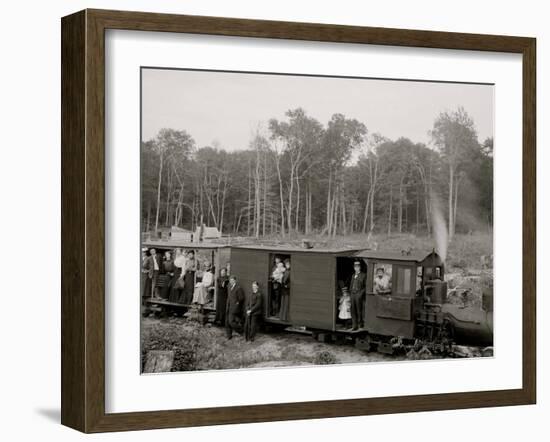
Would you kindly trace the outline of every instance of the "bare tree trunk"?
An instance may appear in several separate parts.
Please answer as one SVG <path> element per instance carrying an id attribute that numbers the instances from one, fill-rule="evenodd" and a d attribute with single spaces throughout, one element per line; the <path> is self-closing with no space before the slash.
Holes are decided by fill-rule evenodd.
<path id="1" fill-rule="evenodd" d="M 342 190 L 341 202 L 341 206 L 342 212 L 341 210 L 342 215 L 341 226 L 342 224 L 343 234 L 347 236 L 347 228 L 346 209 L 344 193 L 344 190 Z"/>
<path id="2" fill-rule="evenodd" d="M 306 183 L 305 197 L 304 200 L 305 205 L 304 224 L 304 232 L 307 236 L 309 233 L 309 183 L 309 179 Z"/>
<path id="3" fill-rule="evenodd" d="M 235 232 L 238 233 L 240 226 L 240 225 L 242 218 L 242 211 L 239 211 L 239 214 L 236 226 Z"/>
<path id="4" fill-rule="evenodd" d="M 332 177 L 332 171 L 329 167 L 329 178 L 327 194 L 327 198 L 326 219 L 326 228 L 329 235 L 330 235 L 332 226 L 331 223 L 332 216 L 331 207 L 331 199 Z"/>
<path id="5" fill-rule="evenodd" d="M 457 207 L 458 205 L 458 194 L 459 186 L 461 179 L 460 175 L 459 177 L 456 181 L 455 188 L 454 202 L 453 217 L 453 235 L 455 234 L 456 228 Z"/>
<path id="6" fill-rule="evenodd" d="M 254 229 L 256 238 L 258 238 L 260 234 L 261 212 L 261 187 L 260 164 L 260 153 L 258 147 L 256 147 L 256 163 L 254 180 L 255 186 L 255 210 L 254 214 L 255 224 Z"/>
<path id="7" fill-rule="evenodd" d="M 275 153 L 276 157 L 276 166 L 279 184 L 280 205 L 281 225 L 281 233 L 282 237 L 285 237 L 285 225 L 284 206 L 284 202 L 283 187 L 281 174 L 280 167 L 280 158 L 278 154 L 279 153 Z"/>
<path id="8" fill-rule="evenodd" d="M 407 189 L 405 186 L 404 191 L 404 202 L 405 200 L 404 209 L 405 212 L 404 217 L 404 231 L 407 232 L 409 231 L 409 219 L 408 208 L 409 206 L 407 202 Z"/>
<path id="9" fill-rule="evenodd" d="M 370 225 L 369 232 L 372 233 L 374 229 L 375 225 L 374 216 L 374 207 L 376 191 L 376 187 L 378 179 L 378 160 L 375 161 L 373 179 L 371 187 L 370 218 Z"/>
<path id="10" fill-rule="evenodd" d="M 251 218 L 250 214 L 251 206 L 251 164 L 249 160 L 248 177 L 248 195 L 247 216 L 247 236 L 250 236 L 251 226 Z"/>
<path id="11" fill-rule="evenodd" d="M 309 186 L 308 204 L 309 208 L 308 213 L 308 234 L 311 233 L 312 229 L 312 198 L 311 185 L 309 182 L 308 188 Z"/>
<path id="12" fill-rule="evenodd" d="M 449 164 L 449 185 L 448 208 L 448 228 L 449 240 L 454 236 L 454 222 L 453 205 L 454 183 L 454 173 L 453 166 Z"/>
<path id="13" fill-rule="evenodd" d="M 367 194 L 367 199 L 364 210 L 363 220 L 362 233 L 364 234 L 366 233 L 366 229 L 368 218 L 370 204 L 371 188 L 369 188 L 369 190 Z"/>
<path id="14" fill-rule="evenodd" d="M 287 218 L 288 229 L 289 233 L 292 231 L 292 215 L 293 203 L 294 181 L 294 169 L 292 164 L 291 166 L 290 185 L 288 197 Z"/>
<path id="15" fill-rule="evenodd" d="M 266 212 L 267 192 L 267 151 L 265 151 L 264 154 L 264 175 L 263 204 L 263 219 L 262 232 L 262 236 L 266 236 L 266 220 L 267 216 Z"/>
<path id="16" fill-rule="evenodd" d="M 351 208 L 350 221 L 350 232 L 353 234 L 355 230 L 355 217 L 355 204 L 352 204 Z"/>
<path id="17" fill-rule="evenodd" d="M 420 193 L 418 190 L 418 186 L 417 188 L 416 208 L 416 223 L 415 234 L 419 235 L 418 234 L 419 230 L 420 216 L 419 211 L 420 213 L 420 208 L 419 210 L 420 204 Z"/>
<path id="18" fill-rule="evenodd" d="M 339 187 L 339 183 L 337 179 L 337 175 L 335 172 L 335 186 L 333 194 L 332 211 L 332 236 L 335 237 L 337 232 L 338 224 L 338 199 Z"/>
<path id="19" fill-rule="evenodd" d="M 172 190 L 172 183 L 171 170 L 172 169 L 168 168 L 167 186 L 166 203 L 165 219 L 165 223 L 164 223 L 166 227 L 169 227 L 170 205 L 171 196 Z"/>
<path id="20" fill-rule="evenodd" d="M 223 231 L 224 216 L 225 210 L 226 193 L 227 189 L 227 173 L 225 173 L 224 176 L 224 186 L 222 195 L 222 199 L 221 210 L 219 227 L 220 235 Z"/>
<path id="21" fill-rule="evenodd" d="M 370 211 L 370 225 L 369 232 L 372 232 L 374 229 L 375 224 L 374 221 L 374 203 L 375 193 L 373 189 L 371 196 Z"/>
<path id="22" fill-rule="evenodd" d="M 392 216 L 393 196 L 393 186 L 390 186 L 390 197 L 389 208 L 388 227 L 388 236 L 391 236 L 392 220 Z"/>
<path id="23" fill-rule="evenodd" d="M 298 173 L 296 176 L 296 213 L 295 226 L 296 232 L 299 232 L 300 228 L 300 223 L 299 225 L 300 219 L 300 180 L 298 177 Z"/>
<path id="24" fill-rule="evenodd" d="M 398 217 L 397 221 L 398 233 L 402 233 L 403 210 L 403 183 L 404 177 L 401 177 L 400 183 L 399 186 L 399 190 L 398 211 Z"/>
<path id="25" fill-rule="evenodd" d="M 150 227 L 151 209 L 151 201 L 152 200 L 148 199 L 147 220 L 146 223 L 146 230 L 144 231 L 148 232 L 150 231 Z"/>
<path id="26" fill-rule="evenodd" d="M 157 205 L 156 209 L 155 228 L 155 233 L 159 232 L 158 231 L 158 227 L 160 208 L 160 197 L 161 189 L 162 177 L 164 158 L 164 152 L 161 148 L 160 152 L 159 169 L 158 179 L 157 192 Z"/>
<path id="27" fill-rule="evenodd" d="M 238 225 L 238 217 L 239 211 L 236 210 L 236 207 L 234 211 L 233 228 L 233 233 L 236 235 L 238 231 L 237 229 Z"/>

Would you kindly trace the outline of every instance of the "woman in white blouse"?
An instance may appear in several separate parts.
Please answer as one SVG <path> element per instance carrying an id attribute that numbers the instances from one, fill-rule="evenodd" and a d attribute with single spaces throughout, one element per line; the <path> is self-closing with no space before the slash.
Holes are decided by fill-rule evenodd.
<path id="1" fill-rule="evenodd" d="M 206 268 L 202 276 L 202 281 L 196 284 L 193 296 L 193 301 L 191 302 L 201 305 L 205 305 L 208 301 L 208 294 L 209 288 L 213 286 L 214 280 L 214 276 L 211 269 L 211 265 L 207 262 L 205 265 Z"/>
<path id="2" fill-rule="evenodd" d="M 185 273 L 184 269 L 186 265 L 186 257 L 181 248 L 177 248 L 175 251 L 175 255 L 174 264 L 175 270 L 170 294 L 169 301 L 177 303 L 182 302 L 183 284 L 182 284 Z"/>

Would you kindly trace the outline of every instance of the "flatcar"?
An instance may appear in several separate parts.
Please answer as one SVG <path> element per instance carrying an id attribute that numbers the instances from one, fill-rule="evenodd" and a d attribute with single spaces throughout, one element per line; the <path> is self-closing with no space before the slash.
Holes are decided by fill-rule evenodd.
<path id="1" fill-rule="evenodd" d="M 305 330 L 324 340 L 350 339 L 360 348 L 390 353 L 425 347 L 436 353 L 452 353 L 455 344 L 477 345 L 492 348 L 493 341 L 492 322 L 492 292 L 484 294 L 482 308 L 468 307 L 447 302 L 444 262 L 436 252 L 422 253 L 406 251 L 400 252 L 389 252 L 348 248 L 334 249 L 306 249 L 298 247 L 284 247 L 247 245 L 231 247 L 231 269 L 248 295 L 252 281 L 258 281 L 264 295 L 264 325 L 290 327 L 295 330 Z M 365 319 L 363 328 L 354 331 L 338 320 L 338 303 L 343 287 L 349 284 L 353 271 L 353 263 L 359 259 L 362 271 L 366 273 L 366 291 L 363 315 Z M 271 277 L 275 258 L 289 261 L 291 271 L 289 315 L 283 320 L 271 311 L 272 284 Z M 382 269 L 391 283 L 388 291 L 377 293 L 374 286 L 375 269 Z"/>

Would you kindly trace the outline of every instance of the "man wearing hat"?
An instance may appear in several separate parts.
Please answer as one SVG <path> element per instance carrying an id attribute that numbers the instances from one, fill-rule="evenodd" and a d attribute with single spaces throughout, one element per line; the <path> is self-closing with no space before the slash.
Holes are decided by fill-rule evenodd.
<path id="1" fill-rule="evenodd" d="M 233 331 L 240 333 L 242 333 L 243 327 L 243 312 L 245 297 L 243 289 L 238 284 L 236 275 L 230 275 L 229 284 L 227 291 L 226 318 L 226 335 L 228 339 L 232 338 Z"/>
<path id="2" fill-rule="evenodd" d="M 149 251 L 150 254 L 142 268 L 144 268 L 147 272 L 147 277 L 145 285 L 145 292 L 148 295 L 146 296 L 155 297 L 156 293 L 156 285 L 159 273 L 162 265 L 162 261 L 160 256 L 156 254 L 156 250 L 152 247 Z"/>
<path id="3" fill-rule="evenodd" d="M 361 271 L 361 261 L 357 260 L 354 263 L 354 273 L 349 284 L 351 295 L 351 306 L 352 326 L 352 330 L 356 330 L 359 328 L 363 328 L 364 324 L 364 299 L 366 291 L 366 274 Z"/>

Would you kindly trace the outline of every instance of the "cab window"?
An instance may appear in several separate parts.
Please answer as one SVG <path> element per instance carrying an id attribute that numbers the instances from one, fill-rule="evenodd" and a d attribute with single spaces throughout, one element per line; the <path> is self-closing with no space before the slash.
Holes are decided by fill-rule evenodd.
<path id="1" fill-rule="evenodd" d="M 395 294 L 410 295 L 413 282 L 412 278 L 413 276 L 413 267 L 397 266 L 394 270 L 395 290 L 394 289 Z"/>

